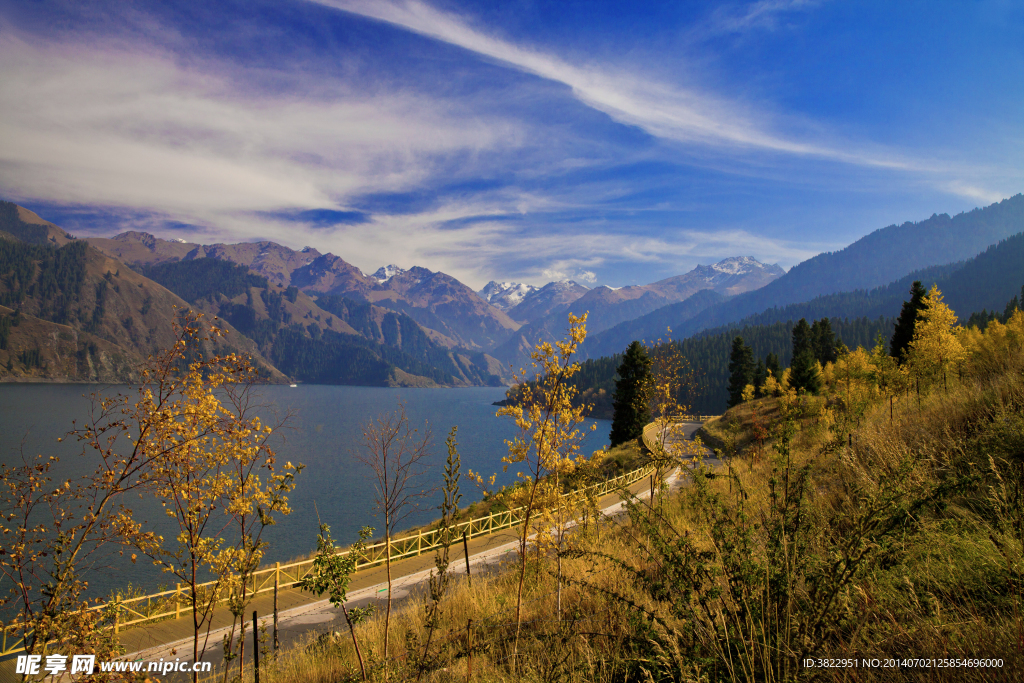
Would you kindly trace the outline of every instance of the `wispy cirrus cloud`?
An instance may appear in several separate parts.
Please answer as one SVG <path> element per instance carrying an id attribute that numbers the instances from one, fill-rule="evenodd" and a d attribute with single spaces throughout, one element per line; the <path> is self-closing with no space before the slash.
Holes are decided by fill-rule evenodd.
<path id="1" fill-rule="evenodd" d="M 988 186 L 1011 187 L 1003 170 L 948 164 L 834 132 L 827 113 L 801 112 L 718 93 L 743 92 L 741 75 L 698 87 L 644 62 L 595 56 L 636 44 L 629 27 L 584 57 L 561 51 L 551 37 L 514 39 L 419 0 L 316 0 L 289 4 L 255 2 L 253 8 L 215 7 L 199 17 L 137 12 L 140 27 L 109 28 L 97 12 L 95 34 L 69 27 L 60 34 L 0 22 L 0 189 L 7 198 L 66 208 L 65 215 L 95 213 L 107 234 L 131 228 L 184 234 L 196 242 L 271 239 L 290 246 L 315 245 L 371 271 L 386 262 L 437 268 L 477 286 L 497 276 L 541 283 L 550 278 L 619 284 L 663 277 L 740 253 L 788 265 L 841 244 L 801 241 L 798 232 L 817 238 L 820 215 L 792 228 L 790 206 L 813 214 L 833 192 L 884 193 L 896 178 L 906 188 L 989 201 L 1002 196 Z M 761 0 L 710 12 L 719 30 L 763 37 L 815 5 L 802 0 Z M 227 50 L 204 21 L 221 13 L 244 25 Z M 263 47 L 268 55 L 253 60 L 252 51 Z M 320 42 L 308 39 L 324 26 Z M 283 14 L 296 24 L 278 25 Z"/>
<path id="2" fill-rule="evenodd" d="M 526 72 L 567 85 L 579 100 L 620 122 L 638 127 L 657 137 L 673 141 L 820 158 L 851 164 L 900 170 L 935 169 L 934 163 L 923 163 L 878 146 L 872 151 L 865 145 L 837 145 L 777 132 L 764 123 L 775 118 L 769 112 L 757 110 L 748 103 L 724 99 L 713 94 L 647 78 L 641 73 L 619 70 L 608 66 L 574 64 L 541 50 L 521 46 L 472 26 L 461 17 L 437 9 L 418 0 L 309 0 L 318 4 L 395 25 L 416 33 L 454 45 Z M 796 2 L 784 3 L 780 1 L 749 9 L 747 19 L 736 19 L 749 23 L 764 20 Z"/>
<path id="3" fill-rule="evenodd" d="M 714 33 L 741 33 L 753 30 L 774 30 L 779 27 L 780 23 L 795 13 L 813 9 L 823 4 L 824 0 L 761 0 L 746 4 L 726 5 L 718 8 L 711 14 L 711 19 L 701 27 L 703 31 Z"/>
<path id="4" fill-rule="evenodd" d="M 232 211 L 271 211 L 289 207 L 341 209 L 349 197 L 366 192 L 403 190 L 425 181 L 436 170 L 428 160 L 435 157 L 517 147 L 522 132 L 516 121 L 462 117 L 443 103 L 400 93 L 348 93 L 332 99 L 303 98 L 251 90 L 207 63 L 206 68 L 185 67 L 172 55 L 148 52 L 136 45 L 99 50 L 89 44 L 49 43 L 27 39 L 7 29 L 0 44 L 0 62 L 6 66 L 0 88 L 0 181 L 11 195 L 76 202 L 191 213 L 198 219 Z"/>

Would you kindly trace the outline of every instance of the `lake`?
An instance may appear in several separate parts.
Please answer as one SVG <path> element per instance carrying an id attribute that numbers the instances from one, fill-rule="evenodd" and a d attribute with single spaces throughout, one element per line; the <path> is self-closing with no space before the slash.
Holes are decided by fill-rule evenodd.
<path id="1" fill-rule="evenodd" d="M 292 387 L 273 385 L 258 388 L 263 402 L 270 406 L 260 414 L 271 425 L 276 415 L 292 414 L 288 429 L 279 431 L 273 445 L 280 461 L 306 464 L 289 499 L 293 512 L 263 534 L 270 543 L 265 562 L 286 561 L 316 549 L 317 511 L 340 545 L 354 541 L 361 526 L 383 526 L 374 518 L 372 473 L 354 458 L 361 445 L 361 426 L 381 413 L 395 410 L 401 401 L 413 426 L 422 429 L 428 422 L 433 446 L 422 488 L 440 487 L 446 452 L 444 440 L 451 426 L 457 425 L 463 475 L 469 469 L 485 474 L 498 473 L 498 483 L 511 483 L 515 473 L 501 474 L 501 458 L 506 452 L 504 442 L 516 429 L 509 418 L 496 419 L 494 401 L 504 398 L 504 388 L 408 389 L 311 385 Z M 89 395 L 100 390 L 108 395 L 130 391 L 124 386 L 32 384 L 0 384 L 0 463 L 20 464 L 22 451 L 29 457 L 39 453 L 61 457 L 53 479 L 62 480 L 91 471 L 96 461 L 75 442 L 57 443 L 77 419 L 80 423 L 89 415 Z M 142 559 L 135 566 L 116 556 L 89 572 L 90 594 L 103 595 L 130 582 L 148 591 L 168 582 L 168 578 Z M 157 532 L 167 535 L 172 521 L 161 516 L 160 507 L 152 498 L 130 501 L 139 519 L 150 521 Z M 439 493 L 406 519 L 406 528 L 436 519 Z M 610 421 L 596 421 L 597 429 L 588 435 L 583 451 L 589 453 L 607 445 Z M 474 485 L 462 480 L 463 506 L 483 497 Z"/>

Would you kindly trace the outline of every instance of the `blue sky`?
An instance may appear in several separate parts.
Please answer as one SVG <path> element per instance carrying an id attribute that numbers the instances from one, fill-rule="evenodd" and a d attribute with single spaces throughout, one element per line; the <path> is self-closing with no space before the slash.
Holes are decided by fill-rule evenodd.
<path id="1" fill-rule="evenodd" d="M 563 278 L 613 286 L 654 281 L 736 254 L 789 266 L 886 225 L 985 206 L 1024 189 L 1024 4 L 1010 0 L 965 2 L 762 0 L 726 3 L 561 1 L 472 2 L 379 0 L 111 3 L 100 2 L 0 2 L 0 196 L 21 203 L 81 236 L 135 229 L 202 242 L 266 239 L 333 252 L 369 273 L 386 263 L 442 270 L 477 288 L 492 279 L 542 283 Z"/>

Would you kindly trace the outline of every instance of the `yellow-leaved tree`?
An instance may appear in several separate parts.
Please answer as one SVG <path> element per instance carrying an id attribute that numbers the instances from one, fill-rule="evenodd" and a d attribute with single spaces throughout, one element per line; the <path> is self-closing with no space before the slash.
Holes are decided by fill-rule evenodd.
<path id="1" fill-rule="evenodd" d="M 961 362 L 965 356 L 965 351 L 957 332 L 957 316 L 943 301 L 943 294 L 934 284 L 923 300 L 923 308 L 919 311 L 910 353 L 911 366 L 919 377 L 933 378 L 941 374 L 944 387 L 948 392 L 947 373 L 949 368 Z"/>
<path id="2" fill-rule="evenodd" d="M 533 525 L 541 510 L 559 506 L 559 478 L 575 469 L 583 457 L 580 452 L 580 444 L 585 433 L 582 428 L 585 406 L 572 407 L 576 389 L 569 381 L 579 371 L 579 364 L 572 360 L 578 346 L 586 337 L 586 314 L 578 317 L 570 313 L 567 338 L 552 344 L 546 342 L 539 344 L 531 355 L 537 376 L 536 383 L 523 384 L 514 403 L 500 409 L 496 415 L 514 418 L 519 433 L 507 442 L 508 454 L 503 460 L 505 472 L 511 466 L 521 466 L 526 469 L 517 473 L 521 481 L 509 493 L 511 506 L 523 507 L 519 546 L 520 568 L 517 587 L 516 614 L 516 635 L 513 650 L 513 662 L 517 666 L 518 646 L 522 622 L 523 588 L 526 574 L 527 546 Z M 546 515 L 548 520 L 558 523 L 556 531 L 559 543 L 563 535 L 564 515 Z M 524 381 L 526 373 L 521 370 L 516 376 L 516 381 Z"/>
<path id="3" fill-rule="evenodd" d="M 666 341 L 658 340 L 649 351 L 652 362 L 652 375 L 650 392 L 651 414 L 654 422 L 659 423 L 660 428 L 655 431 L 656 438 L 644 443 L 650 448 L 649 462 L 655 470 L 651 477 L 650 500 L 653 505 L 655 498 L 655 486 L 663 482 L 664 475 L 685 462 L 696 462 L 705 451 L 699 441 L 692 441 L 683 436 L 683 423 L 691 419 L 691 403 L 699 390 L 696 374 L 683 354 L 679 345 L 669 337 Z M 744 401 L 753 400 L 755 388 L 746 387 L 744 391 Z M 671 336 L 671 327 L 667 331 Z"/>
<path id="4" fill-rule="evenodd" d="M 906 390 L 909 385 L 909 378 L 906 368 L 898 363 L 889 352 L 889 344 L 879 332 L 874 348 L 871 353 L 870 365 L 873 378 L 881 396 L 888 400 L 890 411 L 890 421 L 893 421 L 894 402 L 895 396 Z"/>
<path id="5" fill-rule="evenodd" d="M 77 435 L 106 458 L 124 451 L 123 461 L 137 466 L 135 488 L 144 489 L 159 500 L 178 530 L 171 542 L 151 534 L 132 536 L 139 551 L 187 586 L 187 602 L 193 621 L 193 661 L 200 661 L 208 643 L 213 611 L 224 592 L 229 594 L 236 624 L 251 596 L 244 587 L 262 557 L 266 545 L 259 534 L 274 521 L 274 514 L 289 514 L 286 494 L 293 488 L 296 469 L 290 462 L 278 469 L 275 454 L 267 442 L 272 432 L 255 413 L 253 390 L 260 376 L 248 357 L 236 354 L 218 355 L 211 353 L 223 331 L 214 325 L 204 325 L 201 314 L 189 312 L 176 325 L 177 337 L 173 347 L 150 359 L 141 372 L 141 382 L 135 394 L 101 398 L 88 426 Z M 230 640 L 225 655 L 235 654 Z"/>

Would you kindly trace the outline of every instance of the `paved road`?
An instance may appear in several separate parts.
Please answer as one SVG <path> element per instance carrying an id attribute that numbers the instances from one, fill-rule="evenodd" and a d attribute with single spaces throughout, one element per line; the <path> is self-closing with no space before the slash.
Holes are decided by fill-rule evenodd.
<path id="1" fill-rule="evenodd" d="M 282 650 L 308 639 L 310 631 L 324 632 L 331 631 L 348 632 L 342 612 L 325 600 L 293 590 L 281 591 L 279 599 L 279 634 Z M 130 653 L 125 659 L 146 661 L 182 659 L 191 660 L 191 622 L 184 618 L 176 621 L 171 620 L 130 630 L 122 635 L 122 642 Z M 504 530 L 494 534 L 470 540 L 470 574 L 477 575 L 493 570 L 504 559 L 514 557 L 518 549 L 516 530 Z M 393 586 L 392 598 L 398 602 L 422 590 L 434 566 L 434 553 L 426 554 L 392 563 Z M 386 568 L 376 567 L 355 574 L 345 607 L 350 609 L 376 602 L 379 610 L 387 596 Z M 215 670 L 223 661 L 220 644 L 230 625 L 213 628 L 204 661 L 211 661 Z M 272 633 L 272 596 L 260 596 L 247 610 L 250 615 L 254 608 L 261 616 L 260 621 Z M 613 517 L 622 513 L 624 507 L 618 494 L 611 494 L 600 500 L 604 517 Z M 455 575 L 465 575 L 466 569 L 465 558 L 459 546 L 452 548 L 453 561 L 449 570 Z M 629 488 L 640 498 L 649 497 L 649 483 L 645 478 Z M 246 644 L 247 658 L 251 652 L 251 629 Z M 679 473 L 673 473 L 668 479 L 670 485 L 678 479 Z M 151 644 L 133 647 L 129 642 L 147 642 Z M 172 675 L 162 680 L 179 680 Z"/>

